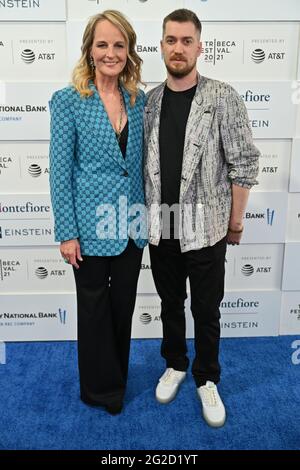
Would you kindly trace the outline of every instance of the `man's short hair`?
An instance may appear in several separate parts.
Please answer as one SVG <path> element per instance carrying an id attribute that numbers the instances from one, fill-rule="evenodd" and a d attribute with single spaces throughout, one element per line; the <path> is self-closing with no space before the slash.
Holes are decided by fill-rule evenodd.
<path id="1" fill-rule="evenodd" d="M 181 23 L 186 22 L 192 22 L 195 26 L 196 30 L 198 31 L 200 36 L 201 36 L 202 26 L 200 21 L 198 17 L 193 11 L 186 9 L 177 9 L 165 17 L 163 21 L 163 34 L 164 36 L 167 21 L 173 21 Z"/>

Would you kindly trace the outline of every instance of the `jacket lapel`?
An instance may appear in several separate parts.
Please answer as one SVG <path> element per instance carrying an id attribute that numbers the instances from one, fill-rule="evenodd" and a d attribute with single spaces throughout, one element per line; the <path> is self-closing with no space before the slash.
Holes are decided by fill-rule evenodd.
<path id="1" fill-rule="evenodd" d="M 162 102 L 163 95 L 165 83 L 163 83 L 154 103 L 151 108 L 145 107 L 145 123 L 146 131 L 145 135 L 148 140 L 145 144 L 148 149 L 148 157 L 147 164 L 149 175 L 151 179 L 153 185 L 160 194 L 161 189 L 160 170 L 159 138 L 160 117 Z M 150 126 L 149 133 L 147 130 Z"/>
<path id="2" fill-rule="evenodd" d="M 136 108 L 131 106 L 130 101 L 130 96 L 129 94 L 124 87 L 122 87 L 122 91 L 125 104 L 128 122 L 128 138 L 126 148 L 126 163 L 128 166 L 128 162 L 136 155 L 134 149 L 132 148 L 134 144 L 133 133 L 134 135 L 134 128 L 133 130 L 134 122 L 134 113 L 136 112 Z M 124 160 L 122 154 L 121 155 L 122 159 L 124 163 Z"/>
<path id="3" fill-rule="evenodd" d="M 84 119 L 89 129 L 97 136 L 102 153 L 106 153 L 114 159 L 122 168 L 126 169 L 126 164 L 121 152 L 118 142 L 115 135 L 115 132 L 111 124 L 107 113 L 94 84 L 90 82 L 88 87 L 94 91 L 92 96 L 84 100 Z M 124 98 L 127 95 L 122 89 Z M 126 102 L 126 109 L 128 114 L 128 107 Z"/>
<path id="4" fill-rule="evenodd" d="M 199 162 L 207 142 L 209 132 L 214 115 L 215 110 L 215 106 L 208 101 L 204 101 L 202 93 L 202 89 L 206 78 L 198 76 L 198 84 L 195 96 L 192 102 L 186 128 L 183 158 L 180 194 L 180 201 L 188 188 L 196 168 Z"/>

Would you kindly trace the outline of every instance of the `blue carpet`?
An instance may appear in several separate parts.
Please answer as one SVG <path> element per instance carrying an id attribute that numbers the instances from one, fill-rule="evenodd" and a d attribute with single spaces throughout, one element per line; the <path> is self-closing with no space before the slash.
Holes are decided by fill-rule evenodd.
<path id="1" fill-rule="evenodd" d="M 194 383 L 190 374 L 183 384 L 175 401 L 167 405 L 159 405 L 154 398 L 154 390 L 157 379 L 165 368 L 159 353 L 160 340 L 132 340 L 130 372 L 124 412 L 117 416 L 111 416 L 100 409 L 87 406 L 80 402 L 77 372 L 76 342 L 7 343 L 6 364 L 0 366 L 1 393 L 0 410 L 0 449 L 57 449 L 140 450 L 263 449 L 300 449 L 300 366 L 292 363 L 291 356 L 294 351 L 290 346 L 297 337 L 285 336 L 273 338 L 255 338 L 223 339 L 221 343 L 221 358 L 223 373 L 219 389 L 227 408 L 227 422 L 223 428 L 211 429 L 203 421 L 199 402 L 196 396 Z M 189 340 L 189 353 L 191 358 L 193 346 Z"/>

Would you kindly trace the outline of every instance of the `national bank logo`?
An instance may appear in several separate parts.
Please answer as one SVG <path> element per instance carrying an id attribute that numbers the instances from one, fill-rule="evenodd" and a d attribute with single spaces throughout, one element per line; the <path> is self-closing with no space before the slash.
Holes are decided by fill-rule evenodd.
<path id="1" fill-rule="evenodd" d="M 275 212 L 276 211 L 269 208 L 267 208 L 267 224 L 271 226 L 273 225 L 274 218 Z"/>
<path id="2" fill-rule="evenodd" d="M 34 62 L 35 60 L 35 54 L 32 50 L 28 49 L 24 49 L 21 54 L 21 58 L 26 64 L 30 64 Z"/>
<path id="3" fill-rule="evenodd" d="M 275 212 L 275 210 L 273 209 L 267 208 L 265 213 L 260 213 L 246 212 L 244 218 L 247 219 L 261 219 L 266 220 L 268 225 L 272 226 L 274 222 Z"/>
<path id="4" fill-rule="evenodd" d="M 252 52 L 251 57 L 253 61 L 254 62 L 258 64 L 264 61 L 266 56 L 264 51 L 262 49 L 258 48 Z"/>
<path id="5" fill-rule="evenodd" d="M 159 53 L 158 46 L 151 45 L 149 46 L 138 44 L 137 44 L 136 48 L 138 53 Z"/>
<path id="6" fill-rule="evenodd" d="M 65 309 L 59 308 L 58 310 L 60 323 L 62 324 L 66 324 L 67 311 Z"/>
<path id="7" fill-rule="evenodd" d="M 252 265 L 248 264 L 244 265 L 241 269 L 242 274 L 247 277 L 251 276 L 254 272 L 254 267 Z"/>
<path id="8" fill-rule="evenodd" d="M 142 262 L 141 266 L 141 270 L 151 270 L 151 265 L 149 264 L 143 264 Z"/>
<path id="9" fill-rule="evenodd" d="M 139 318 L 142 324 L 146 325 L 150 323 L 152 320 L 152 316 L 148 313 L 144 312 L 146 313 L 142 313 Z"/>

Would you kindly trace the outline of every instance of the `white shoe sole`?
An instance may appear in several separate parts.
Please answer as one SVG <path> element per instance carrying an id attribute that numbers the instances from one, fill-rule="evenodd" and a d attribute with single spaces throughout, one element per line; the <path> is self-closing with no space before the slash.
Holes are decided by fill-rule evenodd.
<path id="1" fill-rule="evenodd" d="M 210 421 L 210 419 L 206 416 L 204 412 L 202 410 L 203 417 L 206 423 L 211 427 L 217 428 L 221 427 L 225 424 L 226 418 L 226 414 L 223 420 L 219 422 L 214 422 Z"/>
<path id="2" fill-rule="evenodd" d="M 178 388 L 170 397 L 166 398 L 162 398 L 157 396 L 157 394 L 155 394 L 156 400 L 161 404 L 167 404 L 174 400 L 178 392 Z"/>

